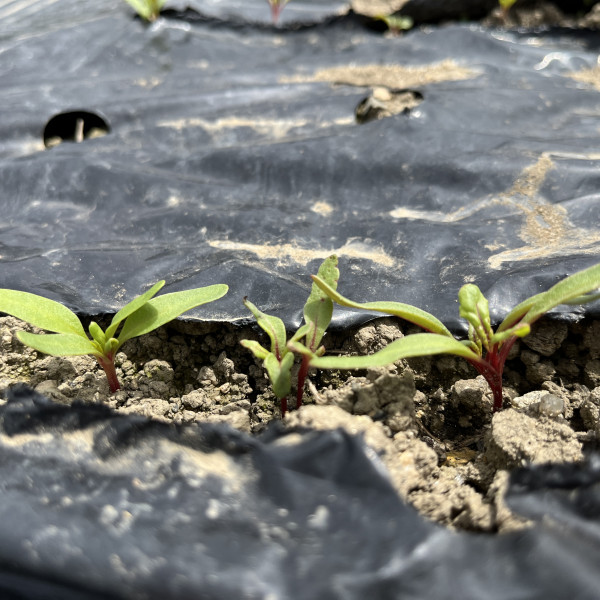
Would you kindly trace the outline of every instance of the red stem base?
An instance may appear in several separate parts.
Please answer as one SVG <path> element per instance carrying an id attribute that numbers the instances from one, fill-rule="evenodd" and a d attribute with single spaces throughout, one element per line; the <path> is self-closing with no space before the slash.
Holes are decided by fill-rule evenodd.
<path id="1" fill-rule="evenodd" d="M 108 382 L 111 393 L 114 393 L 120 389 L 121 389 L 120 383 L 117 376 L 115 366 L 112 358 L 105 357 L 101 357 L 97 356 L 96 358 L 98 363 L 103 369 L 107 377 Z"/>
<path id="2" fill-rule="evenodd" d="M 302 405 L 303 396 L 304 388 L 305 383 L 308 372 L 310 359 L 306 355 L 302 357 L 302 361 L 299 369 L 297 381 L 297 398 L 296 409 L 299 409 Z"/>

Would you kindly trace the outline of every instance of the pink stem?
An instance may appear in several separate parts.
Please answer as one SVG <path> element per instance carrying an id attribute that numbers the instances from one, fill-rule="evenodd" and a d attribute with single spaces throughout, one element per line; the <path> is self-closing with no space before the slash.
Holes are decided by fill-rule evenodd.
<path id="1" fill-rule="evenodd" d="M 297 409 L 302 406 L 303 394 L 306 377 L 308 373 L 310 359 L 308 356 L 304 355 L 299 369 L 297 383 L 297 402 L 296 407 Z"/>
<path id="2" fill-rule="evenodd" d="M 275 25 L 278 21 L 281 11 L 283 7 L 280 3 L 272 3 L 271 5 L 272 21 Z"/>
<path id="3" fill-rule="evenodd" d="M 494 357 L 498 358 L 496 354 L 492 354 L 489 361 L 487 359 L 480 362 L 468 360 L 472 365 L 486 380 L 493 394 L 493 412 L 496 412 L 502 409 L 503 401 L 503 390 L 502 377 L 503 365 L 499 368 L 495 363 Z"/>
<path id="4" fill-rule="evenodd" d="M 493 406 L 492 411 L 496 412 L 502 409 L 503 405 L 503 391 L 502 374 L 493 370 L 483 374 L 491 388 L 493 395 Z"/>
<path id="5" fill-rule="evenodd" d="M 99 364 L 103 369 L 107 377 L 108 382 L 111 394 L 117 391 L 121 388 L 120 383 L 117 376 L 113 358 L 111 357 L 101 357 L 97 356 L 96 359 Z"/>
<path id="6" fill-rule="evenodd" d="M 515 342 L 518 340 L 517 335 L 508 339 L 503 345 L 500 352 L 499 357 L 499 363 L 503 368 L 508 355 Z"/>

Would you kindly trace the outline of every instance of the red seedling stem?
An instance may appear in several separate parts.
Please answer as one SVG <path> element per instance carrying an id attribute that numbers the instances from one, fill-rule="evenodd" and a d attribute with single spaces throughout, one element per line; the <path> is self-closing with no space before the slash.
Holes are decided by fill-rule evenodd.
<path id="1" fill-rule="evenodd" d="M 493 346 L 484 359 L 479 361 L 469 360 L 472 365 L 486 380 L 492 391 L 493 397 L 493 412 L 501 411 L 503 404 L 503 384 L 502 379 L 505 363 L 508 355 L 517 338 L 515 336 L 510 338 L 499 348 L 497 344 Z"/>
<path id="2" fill-rule="evenodd" d="M 488 357 L 480 362 L 468 360 L 472 365 L 485 379 L 492 390 L 493 398 L 493 413 L 501 409 L 503 404 L 502 383 L 502 369 L 500 371 L 489 362 L 488 363 Z"/>
<path id="3" fill-rule="evenodd" d="M 299 369 L 297 381 L 297 400 L 296 409 L 300 408 L 302 405 L 304 387 L 309 367 L 310 357 L 304 355 Z"/>
<path id="4" fill-rule="evenodd" d="M 104 371 L 106 375 L 109 384 L 110 392 L 114 393 L 121 388 L 120 383 L 117 376 L 113 357 L 104 357 L 96 356 L 97 361 Z"/>
<path id="5" fill-rule="evenodd" d="M 271 4 L 272 21 L 274 24 L 277 23 L 282 9 L 282 6 L 279 4 Z"/>

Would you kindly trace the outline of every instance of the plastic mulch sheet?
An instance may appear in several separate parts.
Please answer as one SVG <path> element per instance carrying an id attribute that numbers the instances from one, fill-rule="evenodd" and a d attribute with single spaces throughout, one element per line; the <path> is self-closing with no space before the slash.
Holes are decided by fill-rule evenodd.
<path id="1" fill-rule="evenodd" d="M 600 557 L 598 458 L 587 465 L 526 470 L 518 474 L 508 500 L 538 523 L 533 528 L 500 536 L 459 534 L 427 522 L 400 501 L 372 451 L 366 451 L 362 441 L 343 432 L 285 431 L 272 428 L 258 440 L 222 426 L 169 426 L 138 417 L 115 415 L 101 406 L 60 406 L 23 387 L 11 390 L 8 403 L 0 408 L 1 489 L 0 592 L 3 598 L 129 599 L 234 598 L 354 599 L 391 598 L 439 600 L 458 597 L 472 600 L 526 597 L 552 600 L 596 598 L 600 579 L 597 568 Z"/>
<path id="2" fill-rule="evenodd" d="M 330 253 L 340 255 L 340 290 L 358 301 L 393 299 L 419 305 L 459 330 L 456 294 L 463 282 L 475 281 L 488 297 L 496 320 L 518 301 L 599 260 L 599 116 L 598 37 L 582 31 L 502 32 L 467 24 L 418 29 L 393 39 L 370 29 L 342 2 L 293 1 L 282 14 L 281 27 L 272 27 L 264 0 L 168 3 L 169 13 L 150 26 L 143 24 L 121 0 L 32 1 L 0 5 L 0 287 L 26 290 L 56 299 L 85 315 L 112 312 L 160 278 L 167 279 L 166 292 L 223 282 L 231 287 L 227 297 L 190 313 L 190 317 L 232 322 L 248 318 L 242 297 L 296 326 L 310 286 L 309 276 Z M 532 528 L 501 536 L 458 534 L 426 522 L 399 499 L 375 453 L 346 432 L 286 431 L 273 426 L 257 438 L 220 426 L 168 426 L 139 417 L 116 415 L 102 406 L 56 404 L 24 387 L 15 387 L 0 410 L 0 598 L 27 600 L 140 599 L 415 599 L 597 598 L 599 589 L 598 458 L 579 466 L 524 470 L 515 475 L 506 500 L 512 508 L 536 522 Z M 336 309 L 333 325 L 350 326 L 365 316 Z M 581 309 L 570 307 L 559 315 L 574 320 Z M 598 317 L 600 304 L 587 305 L 585 312 Z"/>

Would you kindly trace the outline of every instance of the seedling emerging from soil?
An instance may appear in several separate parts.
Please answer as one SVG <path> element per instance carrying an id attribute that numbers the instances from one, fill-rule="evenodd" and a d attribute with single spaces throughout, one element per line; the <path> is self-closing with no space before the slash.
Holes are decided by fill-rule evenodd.
<path id="1" fill-rule="evenodd" d="M 145 293 L 137 297 L 116 313 L 105 332 L 95 321 L 89 324 L 90 340 L 77 316 L 62 304 L 35 294 L 7 289 L 0 289 L 0 312 L 8 314 L 27 322 L 34 326 L 55 333 L 49 334 L 34 334 L 22 331 L 17 332 L 18 339 L 26 345 L 46 354 L 57 356 L 93 355 L 104 370 L 112 393 L 120 389 L 120 384 L 115 371 L 114 357 L 124 342 L 154 330 L 193 308 L 218 299 L 227 293 L 228 286 L 221 284 L 166 294 L 153 298 L 166 282 L 160 281 Z M 116 335 L 121 324 L 120 334 Z"/>
<path id="2" fill-rule="evenodd" d="M 147 21 L 151 22 L 157 19 L 164 4 L 165 4 L 166 0 L 126 0 L 134 9 L 139 16 Z"/>
<path id="3" fill-rule="evenodd" d="M 414 22 L 412 18 L 408 16 L 396 15 L 380 15 L 373 17 L 377 20 L 383 21 L 386 25 L 392 34 L 397 35 L 404 31 L 407 31 L 413 28 Z"/>
<path id="4" fill-rule="evenodd" d="M 271 10 L 272 21 L 274 24 L 278 22 L 279 17 L 282 11 L 285 6 L 290 0 L 268 0 Z"/>
<path id="5" fill-rule="evenodd" d="M 265 314 L 245 298 L 243 302 L 256 318 L 259 325 L 268 335 L 272 344 L 269 351 L 258 342 L 253 340 L 241 340 L 242 345 L 250 350 L 258 358 L 262 360 L 271 382 L 274 394 L 280 399 L 282 416 L 287 412 L 287 398 L 291 389 L 291 372 L 294 361 L 294 353 L 299 348 L 302 353 L 302 358 L 297 379 L 297 408 L 301 407 L 305 382 L 312 358 L 324 355 L 325 347 L 320 345 L 323 336 L 331 320 L 333 309 L 333 301 L 313 283 L 310 295 L 303 309 L 304 323 L 288 342 L 285 326 L 281 319 Z M 336 290 L 339 275 L 336 256 L 331 256 L 324 261 L 318 270 L 319 280 L 326 283 L 328 289 Z M 302 339 L 302 343 L 296 345 Z"/>
<path id="6" fill-rule="evenodd" d="M 390 364 L 404 358 L 447 353 L 463 357 L 486 379 L 493 393 L 493 411 L 502 409 L 502 378 L 505 362 L 510 350 L 517 339 L 530 333 L 531 325 L 548 311 L 562 304 L 580 305 L 600 298 L 600 293 L 589 293 L 600 288 L 600 263 L 564 279 L 545 292 L 535 295 L 516 306 L 494 332 L 491 327 L 488 302 L 475 284 L 464 285 L 459 292 L 460 316 L 469 321 L 468 340 L 460 341 L 454 338 L 448 329 L 433 315 L 410 305 L 394 302 L 379 302 L 357 303 L 344 297 L 332 286 L 320 276 L 313 276 L 316 285 L 333 300 L 342 306 L 379 312 L 400 317 L 421 327 L 429 332 L 410 335 L 395 341 L 376 353 L 367 356 L 323 357 L 309 354 L 311 365 L 318 368 L 337 369 L 361 369 Z"/>

